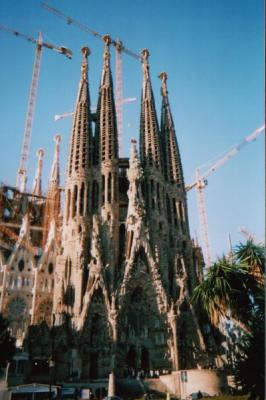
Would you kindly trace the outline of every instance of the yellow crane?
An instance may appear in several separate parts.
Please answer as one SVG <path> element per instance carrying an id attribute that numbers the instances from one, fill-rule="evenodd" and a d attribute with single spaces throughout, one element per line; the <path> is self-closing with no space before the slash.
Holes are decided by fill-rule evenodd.
<path id="1" fill-rule="evenodd" d="M 201 173 L 200 168 L 196 168 L 196 177 L 195 181 L 188 185 L 186 185 L 186 191 L 190 191 L 191 189 L 196 188 L 199 217 L 200 227 L 203 244 L 203 250 L 206 266 L 206 268 L 209 268 L 211 264 L 211 256 L 209 236 L 208 229 L 208 224 L 206 206 L 204 191 L 208 183 L 207 178 L 210 174 L 214 172 L 219 168 L 226 163 L 233 157 L 247 144 L 255 140 L 265 129 L 265 124 L 257 129 L 247 136 L 237 145 L 233 147 L 228 151 L 213 164 L 205 171 Z"/>
<path id="2" fill-rule="evenodd" d="M 67 48 L 63 46 L 59 47 L 50 43 L 43 41 L 41 32 L 37 37 L 39 38 L 35 39 L 17 31 L 7 27 L 3 25 L 0 25 L 0 30 L 10 33 L 18 37 L 20 37 L 36 45 L 35 54 L 32 77 L 27 110 L 21 151 L 19 169 L 18 167 L 16 187 L 22 192 L 25 192 L 26 188 L 27 174 L 27 167 L 29 152 L 31 137 L 34 113 L 35 108 L 38 84 L 39 76 L 40 72 L 41 60 L 42 51 L 43 47 L 47 48 L 65 56 L 69 59 L 73 58 L 72 57 L 72 52 Z"/>

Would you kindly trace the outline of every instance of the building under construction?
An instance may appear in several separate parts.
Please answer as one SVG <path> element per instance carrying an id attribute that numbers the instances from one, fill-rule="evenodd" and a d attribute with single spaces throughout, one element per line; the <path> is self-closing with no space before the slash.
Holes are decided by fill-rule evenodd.
<path id="1" fill-rule="evenodd" d="M 203 260 L 201 251 L 190 238 L 186 195 L 181 160 L 169 102 L 166 73 L 160 73 L 162 102 L 160 126 L 157 118 L 149 68 L 149 53 L 146 49 L 142 51 L 143 82 L 141 100 L 139 151 L 136 140 L 131 140 L 130 158 L 119 158 L 117 123 L 109 52 L 110 38 L 105 36 L 103 63 L 96 113 L 92 115 L 89 90 L 88 65 L 89 49 L 85 46 L 82 51 L 81 75 L 70 137 L 66 181 L 62 189 L 59 180 L 59 156 L 60 136 L 55 136 L 55 152 L 46 196 L 42 196 L 41 177 L 43 151 L 38 151 L 38 163 L 32 193 L 28 193 L 6 186 L 1 187 L 0 231 L 1 236 L 0 281 L 0 311 L 9 319 L 11 330 L 17 341 L 28 353 L 31 361 L 31 377 L 40 372 L 36 366 L 51 358 L 55 361 L 55 377 L 57 381 L 70 379 L 84 380 L 107 377 L 111 370 L 120 375 L 134 374 L 136 370 L 166 372 L 197 368 L 202 369 L 219 366 L 219 356 L 209 326 L 201 324 L 190 302 L 192 290 L 202 278 Z"/>

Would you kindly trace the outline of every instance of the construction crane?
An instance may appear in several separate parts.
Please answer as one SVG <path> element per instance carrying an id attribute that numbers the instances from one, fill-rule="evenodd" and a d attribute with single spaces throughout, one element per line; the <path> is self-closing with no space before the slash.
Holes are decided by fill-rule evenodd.
<path id="1" fill-rule="evenodd" d="M 246 237 L 247 240 L 255 242 L 258 242 L 254 234 L 250 233 L 245 227 L 239 227 L 238 231 L 245 237 Z"/>
<path id="2" fill-rule="evenodd" d="M 20 238 L 20 244 L 21 245 L 31 253 L 35 256 L 39 254 L 40 253 L 40 249 L 36 246 L 34 247 L 31 243 L 24 239 L 21 239 L 20 236 L 6 226 L 0 224 L 0 236 L 2 235 L 7 236 L 9 237 L 11 241 L 17 242 Z M 9 250 L 14 248 L 10 246 L 2 240 L 2 236 L 0 239 L 0 246 Z"/>
<path id="3" fill-rule="evenodd" d="M 208 230 L 208 225 L 204 190 L 208 184 L 207 177 L 208 176 L 230 160 L 234 156 L 247 144 L 255 140 L 265 129 L 265 125 L 263 125 L 250 134 L 242 141 L 237 145 L 233 147 L 228 151 L 226 152 L 224 156 L 220 158 L 204 172 L 200 173 L 200 168 L 196 168 L 196 178 L 194 182 L 186 186 L 186 191 L 189 191 L 195 187 L 197 192 L 197 199 L 201 232 L 203 243 L 204 256 L 206 265 L 206 268 L 209 268 L 211 264 L 211 257 L 210 244 Z"/>
<path id="4" fill-rule="evenodd" d="M 122 52 L 126 54 L 139 61 L 142 61 L 141 56 L 126 48 L 123 43 L 119 40 L 115 40 L 111 38 L 111 45 L 114 46 L 116 55 L 115 60 L 115 69 L 116 73 L 115 78 L 115 97 L 116 107 L 117 125 L 120 151 L 122 151 L 123 124 L 123 118 L 122 107 L 125 102 L 123 99 L 123 92 L 122 69 Z M 103 41 L 103 35 L 90 28 L 84 24 L 66 15 L 59 10 L 52 7 L 45 3 L 42 3 L 42 7 L 58 17 L 62 19 L 69 25 L 73 25 L 95 37 Z"/>
<path id="5" fill-rule="evenodd" d="M 72 112 L 68 112 L 61 114 L 56 114 L 54 117 L 54 121 L 57 121 L 63 119 L 67 117 L 75 115 L 74 114 L 73 110 Z M 123 99 L 122 104 L 124 104 L 136 101 L 138 99 L 135 97 L 131 98 L 129 98 Z M 91 111 L 95 113 L 96 111 L 96 107 L 91 107 Z"/>
<path id="6" fill-rule="evenodd" d="M 41 61 L 42 49 L 44 47 L 57 52 L 65 56 L 70 59 L 72 58 L 72 51 L 63 46 L 59 47 L 50 43 L 42 41 L 42 35 L 40 32 L 37 40 L 24 34 L 14 30 L 0 24 L 0 30 L 6 31 L 19 37 L 23 38 L 32 43 L 36 45 L 35 56 L 31 83 L 28 104 L 26 116 L 25 125 L 20 158 L 20 162 L 17 174 L 17 180 L 16 185 L 18 189 L 22 192 L 26 191 L 27 171 L 27 167 L 30 145 L 34 113 L 36 101 L 37 92 Z"/>

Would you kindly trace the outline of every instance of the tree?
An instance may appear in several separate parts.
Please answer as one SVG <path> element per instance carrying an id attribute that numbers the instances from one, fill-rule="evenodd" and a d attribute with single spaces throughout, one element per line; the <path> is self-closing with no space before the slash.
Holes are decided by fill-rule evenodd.
<path id="1" fill-rule="evenodd" d="M 12 357 L 14 354 L 16 349 L 15 344 L 15 339 L 12 337 L 8 328 L 9 324 L 8 320 L 3 317 L 1 313 L 0 316 L 0 367 L 6 367 L 7 363 Z"/>
<path id="2" fill-rule="evenodd" d="M 236 258 L 238 262 L 249 267 L 249 271 L 254 277 L 259 285 L 264 285 L 265 263 L 265 249 L 263 245 L 259 244 L 255 244 L 253 240 L 249 239 L 245 244 L 241 243 L 236 247 L 234 253 Z"/>
<path id="3" fill-rule="evenodd" d="M 250 287 L 253 291 L 256 285 L 254 280 L 250 275 L 246 266 L 244 265 L 231 264 L 224 256 L 211 266 L 208 272 L 206 279 L 194 289 L 191 300 L 200 310 L 207 313 L 213 325 L 218 326 L 223 318 L 229 318 L 237 325 L 241 327 L 245 331 L 249 334 L 248 319 L 248 315 L 253 305 L 250 295 Z"/>
<path id="4" fill-rule="evenodd" d="M 238 384 L 242 389 L 243 393 L 249 393 L 249 400 L 264 400 L 265 390 L 265 333 L 264 329 L 265 323 L 263 308 L 259 306 L 254 314 L 250 328 L 252 333 L 244 338 L 242 340 L 239 344 L 241 351 L 236 362 L 235 367 L 236 380 Z"/>
<path id="5" fill-rule="evenodd" d="M 253 400 L 257 399 L 264 400 L 265 375 L 264 356 L 265 345 L 264 340 L 264 310 L 265 304 L 264 281 L 264 267 L 265 259 L 263 250 L 263 246 L 254 244 L 253 240 L 248 240 L 246 244 L 241 243 L 236 247 L 232 263 L 224 256 L 211 266 L 205 280 L 194 289 L 191 301 L 195 303 L 199 309 L 208 314 L 211 322 L 217 327 L 222 319 L 226 317 L 230 319 L 245 332 L 238 344 L 237 360 L 234 367 L 237 381 L 242 387 L 244 393 L 249 393 L 249 398 Z"/>

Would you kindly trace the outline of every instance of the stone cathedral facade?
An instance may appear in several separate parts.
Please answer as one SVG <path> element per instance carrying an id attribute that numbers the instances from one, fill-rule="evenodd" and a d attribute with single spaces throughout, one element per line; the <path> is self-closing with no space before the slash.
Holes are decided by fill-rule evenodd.
<path id="1" fill-rule="evenodd" d="M 200 248 L 190 239 L 186 195 L 181 160 L 169 103 L 166 72 L 160 74 L 162 103 L 160 126 L 157 117 L 149 69 L 149 53 L 145 48 L 142 52 L 143 82 L 141 100 L 139 151 L 136 140 L 131 140 L 130 158 L 119 158 L 117 128 L 109 49 L 110 39 L 106 35 L 103 59 L 103 65 L 96 114 L 90 112 L 88 68 L 89 48 L 83 47 L 81 74 L 70 139 L 63 206 L 60 206 L 59 151 L 60 136 L 56 137 L 55 154 L 46 199 L 41 198 L 41 177 L 37 170 L 32 197 L 25 212 L 13 251 L 1 247 L 0 311 L 10 319 L 11 328 L 30 355 L 31 360 L 54 358 L 58 380 L 74 375 L 80 379 L 105 378 L 112 369 L 119 375 L 131 369 L 156 370 L 175 370 L 206 367 L 213 363 L 213 341 L 198 319 L 197 313 L 189 302 L 192 290 L 202 278 L 203 261 Z M 42 231 L 31 229 L 31 218 L 39 210 Z M 33 255 L 32 249 L 36 245 L 42 247 L 41 253 Z"/>

